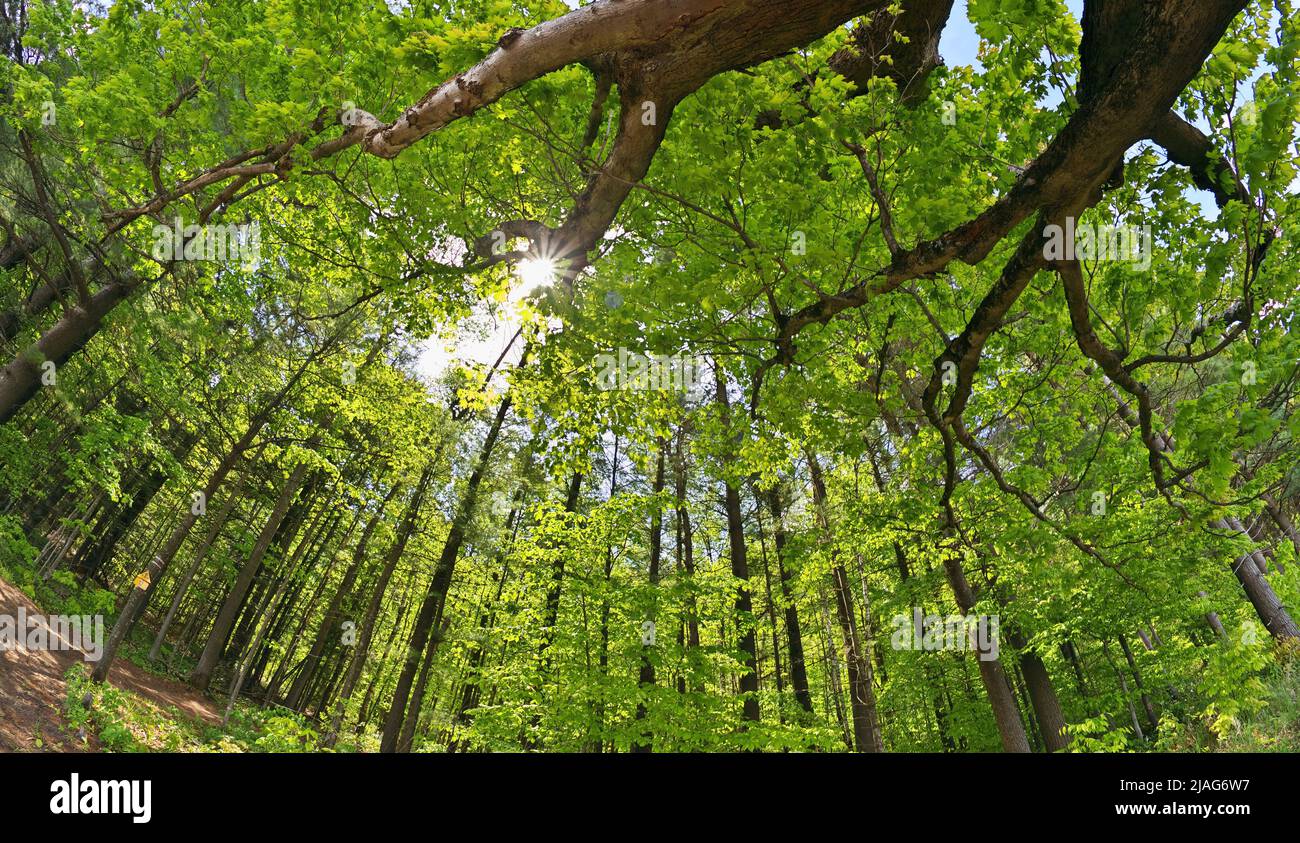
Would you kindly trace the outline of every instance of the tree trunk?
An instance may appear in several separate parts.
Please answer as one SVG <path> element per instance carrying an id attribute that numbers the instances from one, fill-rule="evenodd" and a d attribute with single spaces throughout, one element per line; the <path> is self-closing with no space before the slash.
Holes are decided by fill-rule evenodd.
<path id="1" fill-rule="evenodd" d="M 828 515 L 826 489 L 820 466 L 814 454 L 809 453 L 809 464 L 817 516 L 825 541 L 831 543 L 832 571 L 837 610 L 848 673 L 855 749 L 859 752 L 884 752 L 883 739 L 879 724 L 874 693 L 872 665 L 859 636 L 853 599 L 853 591 L 847 572 L 838 560 Z"/>
<path id="2" fill-rule="evenodd" d="M 420 718 L 421 707 L 425 694 L 432 664 L 439 644 L 445 637 L 451 621 L 448 619 L 443 621 L 437 633 L 430 636 L 426 650 L 412 694 L 412 704 L 410 713 L 404 720 L 399 737 L 397 751 L 406 753 L 411 751 L 415 732 Z"/>
<path id="3" fill-rule="evenodd" d="M 659 441 L 659 452 L 652 492 L 656 496 L 650 529 L 650 543 L 648 577 L 654 603 L 657 607 L 657 591 L 660 578 L 660 560 L 662 544 L 662 510 L 658 497 L 662 493 L 665 481 L 666 444 L 662 437 Z M 656 684 L 656 672 L 652 653 L 655 640 L 647 640 L 643 633 L 640 669 L 638 683 L 639 693 L 644 694 Z M 652 752 L 653 738 L 649 731 L 643 729 L 642 740 L 633 745 L 632 752 Z M 641 722 L 646 718 L 647 712 L 644 696 L 638 698 L 636 719 Z M 652 633 L 657 620 L 657 612 L 652 610 L 650 621 Z"/>
<path id="4" fill-rule="evenodd" d="M 1263 564 L 1262 555 L 1258 548 L 1253 548 L 1234 562 L 1233 571 L 1260 619 L 1271 635 L 1279 641 L 1300 637 L 1300 629 L 1261 570 Z M 1235 532 L 1250 538 L 1249 534 L 1237 519 L 1219 518 L 1214 521 L 1214 526 L 1219 529 Z"/>
<path id="5" fill-rule="evenodd" d="M 1068 747 L 1069 738 L 1065 730 L 1066 722 L 1056 693 L 1045 665 L 1036 652 L 1027 648 L 1028 642 L 1019 632 L 1008 634 L 1008 642 L 1021 651 L 1020 665 L 1028 696 L 1043 739 L 1043 744 L 1047 752 L 1062 751 Z"/>
<path id="6" fill-rule="evenodd" d="M 381 745 L 381 752 L 395 752 L 410 701 L 411 717 L 418 716 L 419 700 L 409 701 L 412 683 L 433 630 L 439 628 L 446 595 L 450 586 L 456 562 L 477 502 L 478 491 L 511 404 L 508 393 L 502 400 L 482 446 L 475 468 L 468 480 L 415 624 L 384 729 Z"/>
<path id="7" fill-rule="evenodd" d="M 341 620 L 343 603 L 352 592 L 357 577 L 366 555 L 373 532 L 382 520 L 386 507 L 399 492 L 400 484 L 394 483 L 363 530 L 355 548 L 351 562 L 330 603 L 303 664 L 284 701 L 285 706 L 296 711 L 300 709 L 305 689 L 311 680 L 323 654 Z"/>
<path id="8" fill-rule="evenodd" d="M 182 545 L 200 516 L 193 505 L 169 536 L 162 548 L 135 582 L 92 672 L 92 681 L 102 682 L 106 679 L 118 649 L 138 617 L 142 615 L 158 582 Z M 267 422 L 271 414 L 292 390 L 322 349 L 308 356 L 289 380 L 276 394 L 250 421 L 244 434 L 223 458 L 211 475 L 201 494 L 204 501 L 210 501 L 221 488 L 227 476 Z"/>
<path id="9" fill-rule="evenodd" d="M 481 612 L 478 627 L 480 639 L 473 643 L 467 661 L 467 678 L 462 691 L 460 704 L 453 721 L 453 731 L 469 724 L 481 695 L 481 670 L 488 654 L 487 638 L 495 623 L 496 615 L 510 570 L 510 563 L 504 544 L 496 553 L 495 564 L 502 570 L 493 574 L 496 584 L 495 592 L 489 604 Z M 507 517 L 504 532 L 509 534 L 512 542 L 516 538 L 522 519 L 526 486 L 521 484 L 515 495 L 512 508 Z M 464 742 L 458 741 L 454 732 L 448 746 L 448 752 L 455 752 Z"/>
<path id="10" fill-rule="evenodd" d="M 227 640 L 255 577 L 261 568 L 266 553 L 279 533 L 281 526 L 310 470 L 307 463 L 299 463 L 294 467 L 282 488 L 271 513 L 264 525 L 248 558 L 238 573 L 234 584 L 223 602 L 197 663 L 187 681 L 199 690 L 206 690 L 224 649 Z"/>
<path id="11" fill-rule="evenodd" d="M 773 517 L 773 541 L 775 546 L 780 588 L 784 605 L 784 615 L 790 661 L 790 674 L 796 700 L 807 713 L 813 714 L 813 705 L 807 677 L 801 630 L 795 597 L 791 588 L 792 575 L 786 563 L 786 536 L 783 505 L 778 488 L 774 488 L 767 494 L 767 503 Z"/>
<path id="12" fill-rule="evenodd" d="M 137 285 L 125 283 L 110 283 L 98 290 L 85 302 L 71 306 L 36 342 L 16 355 L 0 372 L 0 425 L 8 422 L 36 393 L 41 386 L 44 362 L 55 363 L 56 370 L 98 333 L 104 317 L 119 303 L 132 293 Z"/>
<path id="13" fill-rule="evenodd" d="M 685 573 L 687 581 L 685 604 L 686 624 L 686 659 L 687 671 L 692 671 L 693 657 L 699 652 L 700 638 L 697 603 L 695 597 L 695 574 L 693 532 L 687 501 L 685 454 L 685 428 L 679 428 L 674 462 L 676 503 L 678 564 Z M 697 682 L 692 684 L 692 690 L 702 690 L 702 686 Z M 684 692 L 686 683 L 684 675 L 680 686 Z"/>
<path id="14" fill-rule="evenodd" d="M 424 468 L 389 551 L 378 579 L 372 592 L 365 616 L 358 630 L 353 653 L 334 706 L 334 714 L 330 728 L 324 740 L 325 746 L 332 746 L 337 739 L 348 702 L 359 680 L 369 652 L 370 644 L 388 585 L 414 530 L 434 468 L 434 461 L 430 461 Z"/>
<path id="15" fill-rule="evenodd" d="M 1159 719 L 1152 703 L 1145 691 L 1137 665 L 1125 636 L 1119 635 L 1118 640 L 1140 695 L 1140 699 L 1147 715 L 1150 731 L 1154 734 L 1158 727 Z"/>
<path id="16" fill-rule="evenodd" d="M 221 510 L 213 520 L 190 564 L 177 584 L 172 600 L 157 633 L 149 654 L 149 661 L 156 661 L 160 656 L 165 637 L 179 610 L 197 573 L 215 541 L 220 534 L 239 498 L 238 494 L 231 494 L 223 505 Z"/>
<path id="17" fill-rule="evenodd" d="M 1015 698 L 1003 667 L 998 659 L 985 659 L 986 652 L 978 652 L 979 670 L 993 712 L 1004 750 L 1008 752 L 1031 752 Z M 970 615 L 976 602 L 975 593 L 967 581 L 960 560 L 955 551 L 951 550 L 944 556 L 944 569 L 962 615 Z"/>
<path id="18" fill-rule="evenodd" d="M 734 606 L 735 621 L 737 625 L 737 648 L 742 653 L 739 692 L 743 699 L 742 719 L 745 723 L 758 721 L 760 717 L 758 693 L 758 676 L 756 670 L 756 641 L 750 592 L 746 542 L 740 496 L 737 486 L 725 481 L 724 503 L 730 552 L 730 563 L 736 591 Z M 721 413 L 724 428 L 730 428 L 730 414 L 724 375 L 715 362 L 715 397 Z"/>
<path id="19" fill-rule="evenodd" d="M 777 604 L 772 586 L 770 566 L 766 550 L 766 539 L 761 516 L 761 501 L 756 498 L 755 516 L 762 562 L 766 603 L 766 612 L 771 632 L 773 663 L 773 676 L 775 681 L 778 703 L 778 716 L 781 723 L 785 723 L 784 700 L 785 688 L 781 654 L 779 626 L 777 618 Z M 763 670 L 760 653 L 756 654 L 760 659 L 756 665 L 761 689 Z"/>
<path id="20" fill-rule="evenodd" d="M 83 582 L 88 578 L 96 575 L 107 561 L 112 558 L 118 544 L 162 488 L 167 478 L 160 465 L 152 465 L 141 485 L 134 490 L 129 506 L 115 514 L 96 539 L 88 544 L 78 555 L 76 562 Z M 173 454 L 178 462 L 183 462 L 197 440 L 197 435 L 187 433 L 182 439 L 178 452 Z"/>

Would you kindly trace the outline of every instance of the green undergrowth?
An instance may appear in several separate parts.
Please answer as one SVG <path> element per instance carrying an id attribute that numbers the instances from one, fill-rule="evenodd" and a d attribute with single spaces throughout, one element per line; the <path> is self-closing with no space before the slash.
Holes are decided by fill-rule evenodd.
<path id="1" fill-rule="evenodd" d="M 76 663 L 64 674 L 67 685 L 64 712 L 71 728 L 85 744 L 90 734 L 96 735 L 107 752 L 322 752 L 318 733 L 304 721 L 281 709 L 267 709 L 240 700 L 225 727 L 214 726 L 187 716 L 175 707 L 164 708 L 136 693 L 107 683 L 97 684 L 90 681 L 88 668 Z M 90 706 L 84 704 L 87 693 Z"/>
<path id="2" fill-rule="evenodd" d="M 1196 735 L 1198 746 L 1193 748 L 1218 752 L 1269 752 L 1300 753 L 1300 658 L 1293 656 L 1272 667 L 1260 678 L 1262 687 L 1261 702 L 1253 712 L 1240 718 L 1220 735 L 1204 731 Z"/>

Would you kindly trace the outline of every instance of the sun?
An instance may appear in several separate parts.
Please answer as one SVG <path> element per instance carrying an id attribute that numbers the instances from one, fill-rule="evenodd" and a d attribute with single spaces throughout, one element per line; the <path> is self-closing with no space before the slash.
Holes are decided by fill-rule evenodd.
<path id="1" fill-rule="evenodd" d="M 540 286 L 548 285 L 554 281 L 556 276 L 556 266 L 554 261 L 543 258 L 531 258 L 519 262 L 515 268 L 515 273 L 521 283 L 520 293 L 527 293 Z"/>

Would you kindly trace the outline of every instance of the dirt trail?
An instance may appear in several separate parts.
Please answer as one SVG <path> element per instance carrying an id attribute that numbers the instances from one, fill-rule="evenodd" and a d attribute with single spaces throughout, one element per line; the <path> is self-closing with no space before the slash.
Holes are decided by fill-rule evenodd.
<path id="1" fill-rule="evenodd" d="M 62 714 L 66 685 L 63 676 L 73 664 L 84 660 L 83 653 L 75 650 L 34 650 L 16 649 L 0 652 L 0 751 L 99 751 L 100 745 L 94 734 L 88 735 L 84 743 L 72 732 Z M 109 683 L 147 698 L 165 710 L 173 705 L 188 716 L 215 725 L 222 720 L 216 705 L 189 686 L 148 673 L 119 657 L 110 672 Z M 0 614 L 15 618 L 21 606 L 29 616 L 45 614 L 28 597 L 7 581 L 0 579 Z"/>

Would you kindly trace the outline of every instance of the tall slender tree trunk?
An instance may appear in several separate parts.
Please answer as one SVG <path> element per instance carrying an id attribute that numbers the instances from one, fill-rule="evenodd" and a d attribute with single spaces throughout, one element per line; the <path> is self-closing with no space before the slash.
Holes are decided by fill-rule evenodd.
<path id="1" fill-rule="evenodd" d="M 742 654 L 739 692 L 742 697 L 742 720 L 746 723 L 759 721 L 760 717 L 758 693 L 757 652 L 749 579 L 746 539 L 739 490 L 732 482 L 724 481 L 724 503 L 730 552 L 730 563 L 736 591 L 734 606 L 735 620 L 737 624 L 737 648 Z M 729 428 L 731 420 L 724 376 L 715 361 L 715 397 L 721 414 L 724 427 Z"/>
<path id="2" fill-rule="evenodd" d="M 818 521 L 825 540 L 831 544 L 832 572 L 837 611 L 848 675 L 855 750 L 859 752 L 880 752 L 884 750 L 873 686 L 873 672 L 870 659 L 865 651 L 858 632 L 852 586 L 846 571 L 839 560 L 829 519 L 826 488 L 820 465 L 814 455 L 809 453 L 809 466 Z"/>
<path id="3" fill-rule="evenodd" d="M 92 672 L 92 680 L 98 683 L 106 679 L 117 652 L 138 617 L 144 614 L 153 591 L 200 516 L 200 510 L 192 505 L 141 575 L 136 579 Z M 244 452 L 249 448 L 273 413 L 296 386 L 311 365 L 327 346 L 322 346 L 307 357 L 284 386 L 251 418 L 244 433 L 218 464 L 200 493 L 203 501 L 210 501 L 222 487 L 226 478 Z"/>
<path id="4" fill-rule="evenodd" d="M 598 666 L 600 684 L 593 705 L 595 719 L 599 729 L 604 730 L 606 712 L 604 682 L 608 676 L 609 654 L 609 626 L 611 611 L 610 595 L 615 558 L 612 540 L 606 542 L 600 605 L 600 636 Z M 609 500 L 613 500 L 617 494 L 622 438 L 616 434 L 614 438 L 613 457 L 610 463 L 610 473 Z M 588 743 L 592 752 L 601 753 L 604 749 L 604 741 L 599 739 Z M 558 600 L 555 606 L 558 613 Z M 558 562 L 563 563 L 562 557 Z"/>
<path id="5" fill-rule="evenodd" d="M 766 538 L 761 515 L 761 502 L 756 498 L 755 516 L 762 562 L 767 615 L 771 633 L 773 661 L 773 675 L 776 687 L 778 703 L 778 715 L 781 723 L 785 723 L 784 701 L 785 697 L 785 686 L 781 655 L 779 624 L 777 618 L 777 601 L 774 595 L 769 561 L 766 549 Z M 760 652 L 757 664 L 760 686 L 763 671 Z"/>
<path id="6" fill-rule="evenodd" d="M 195 577 L 211 548 L 227 522 L 231 512 L 239 498 L 239 494 L 231 494 L 223 504 L 221 510 L 212 521 L 200 545 L 178 583 L 170 605 L 158 630 L 149 654 L 149 661 L 156 661 L 159 657 L 167 634 L 184 600 Z"/>
<path id="7" fill-rule="evenodd" d="M 511 398 L 508 393 L 501 401 L 498 410 L 481 448 L 478 460 L 467 482 L 423 603 L 418 614 L 385 724 L 381 745 L 381 752 L 395 752 L 406 716 L 418 717 L 420 699 L 410 700 L 411 687 L 433 630 L 440 627 L 441 616 L 457 559 L 477 503 L 478 492 L 511 405 Z"/>
<path id="8" fill-rule="evenodd" d="M 831 626 L 828 601 L 824 589 L 819 595 L 819 605 L 823 626 L 823 634 L 821 650 L 827 680 L 823 690 L 825 710 L 834 711 L 846 747 L 851 751 L 857 751 L 854 734 L 850 725 L 850 716 L 846 715 L 841 684 L 841 670 L 839 653 L 833 643 L 834 637 Z"/>
<path id="9" fill-rule="evenodd" d="M 425 465 L 407 508 L 402 522 L 399 526 L 371 595 L 366 612 L 356 634 L 353 653 L 334 704 L 334 713 L 329 730 L 324 739 L 325 746 L 333 746 L 339 733 L 348 703 L 362 673 L 388 585 L 414 530 L 435 466 L 432 460 Z"/>
<path id="10" fill-rule="evenodd" d="M 654 603 L 649 621 L 652 634 L 656 632 L 657 614 L 657 592 L 660 579 L 660 561 L 662 545 L 662 509 L 659 499 L 665 483 L 666 442 L 661 438 L 659 442 L 659 451 L 656 471 L 652 489 L 655 499 L 650 529 L 650 544 L 648 576 Z M 643 633 L 640 669 L 638 683 L 639 693 L 644 694 L 656 684 L 656 674 L 653 653 L 655 643 L 653 639 L 648 640 Z M 653 747 L 653 735 L 647 730 L 643 730 L 642 739 L 631 747 L 634 752 L 651 752 Z M 647 708 L 643 695 L 638 701 L 636 716 L 637 721 L 644 721 L 647 715 Z"/>
<path id="11" fill-rule="evenodd" d="M 497 552 L 495 562 L 501 570 L 493 573 L 496 585 L 495 592 L 489 604 L 483 607 L 478 624 L 479 638 L 473 643 L 467 660 L 466 681 L 462 690 L 461 700 L 453 722 L 453 736 L 448 745 L 448 752 L 454 752 L 465 745 L 465 741 L 456 739 L 455 731 L 471 723 L 481 695 L 481 672 L 488 653 L 487 638 L 495 624 L 496 615 L 510 570 L 510 564 L 504 544 Z M 512 509 L 508 515 L 504 531 L 510 535 L 510 542 L 514 541 L 523 518 L 523 508 L 526 486 L 521 484 L 515 495 Z"/>
<path id="12" fill-rule="evenodd" d="M 1070 739 L 1066 731 L 1066 721 L 1045 664 L 1033 650 L 1024 650 L 1020 658 L 1020 664 L 1031 704 L 1047 751 L 1054 752 L 1065 750 L 1069 746 Z"/>
<path id="13" fill-rule="evenodd" d="M 802 635 L 795 596 L 791 587 L 792 574 L 787 563 L 785 517 L 783 504 L 778 487 L 768 491 L 767 502 L 773 517 L 773 536 L 780 587 L 784 605 L 784 615 L 790 661 L 790 674 L 796 700 L 807 713 L 813 713 L 813 707 L 806 669 Z"/>
<path id="14" fill-rule="evenodd" d="M 277 649 L 282 653 L 279 666 L 270 683 L 262 687 L 261 701 L 274 699 L 279 687 L 278 677 L 282 677 L 297 650 L 305 624 L 314 613 L 338 561 L 338 555 L 328 551 L 343 519 L 341 515 L 335 515 L 323 536 L 318 537 L 314 548 L 293 574 L 295 583 L 287 599 L 281 603 L 280 615 L 272 626 L 251 674 L 254 687 L 262 686 L 262 678 Z M 323 557 L 326 561 L 318 582 L 306 604 L 299 608 L 298 601 L 313 572 L 320 564 Z M 346 545 L 363 515 L 358 511 L 340 541 L 340 545 Z M 286 644 L 280 644 L 291 621 L 296 620 L 294 634 Z M 305 539 L 299 546 L 307 544 Z"/>
<path id="15" fill-rule="evenodd" d="M 206 690 L 224 649 L 229 635 L 264 559 L 266 553 L 279 533 L 282 524 L 307 477 L 310 469 L 307 463 L 297 463 L 281 488 L 272 512 L 265 523 L 249 556 L 238 573 L 235 582 L 221 606 L 200 656 L 188 679 L 189 683 L 199 690 Z"/>
<path id="16" fill-rule="evenodd" d="M 276 612 L 265 612 L 266 607 L 275 602 L 282 606 L 286 597 L 290 581 L 290 577 L 282 577 L 273 592 L 268 589 L 266 601 L 256 610 L 254 616 L 260 618 L 252 643 L 246 655 L 240 660 L 232 678 L 231 684 L 228 690 L 228 699 L 222 722 L 223 726 L 227 724 L 238 698 L 241 694 L 252 664 L 256 658 L 258 650 L 269 629 L 273 625 Z"/>
<path id="17" fill-rule="evenodd" d="M 534 696 L 543 695 L 545 683 L 551 671 L 552 658 L 551 647 L 554 642 L 563 591 L 566 552 L 564 548 L 551 548 L 554 552 L 547 592 L 545 598 L 539 644 L 536 653 L 537 670 L 536 681 L 531 690 Z M 584 476 L 576 471 L 571 477 L 566 492 L 565 511 L 569 516 L 576 512 Z M 520 742 L 527 748 L 536 748 L 536 743 L 525 733 Z M 542 719 L 539 712 L 530 719 L 531 726 L 535 731 Z"/>
<path id="18" fill-rule="evenodd" d="M 1008 752 L 1030 752 L 1028 740 L 1014 694 L 1004 668 L 997 658 L 985 658 L 989 653 L 978 651 L 979 671 L 993 712 L 1004 750 Z M 962 615 L 970 615 L 977 601 L 975 593 L 967 580 L 956 550 L 950 549 L 944 556 L 943 562 L 946 575 Z"/>
<path id="19" fill-rule="evenodd" d="M 699 653 L 700 637 L 697 602 L 695 595 L 695 570 L 693 532 L 687 499 L 685 444 L 685 427 L 678 429 L 674 463 L 677 531 L 677 559 L 679 567 L 685 573 L 687 584 L 685 600 L 686 654 L 686 672 L 692 671 L 694 656 Z M 687 684 L 684 674 L 679 685 L 684 694 Z M 692 682 L 692 690 L 701 691 L 703 686 L 698 682 Z"/>
<path id="20" fill-rule="evenodd" d="M 332 507 L 316 505 L 322 473 L 314 472 L 300 484 L 299 491 L 275 533 L 270 545 L 253 575 L 253 586 L 237 609 L 235 616 L 236 622 L 226 634 L 227 640 L 219 660 L 233 660 L 242 653 L 252 635 L 258 619 L 256 612 L 244 611 L 251 599 L 255 602 L 264 590 L 272 587 L 283 571 L 295 571 L 322 535 L 319 531 L 326 522 L 331 525 L 323 535 L 327 541 L 338 521 L 338 517 L 329 517 Z M 268 558 L 275 561 L 274 570 L 267 564 Z M 315 442 L 308 442 L 309 446 L 314 447 Z"/>
<path id="21" fill-rule="evenodd" d="M 146 477 L 140 486 L 136 488 L 128 506 L 113 515 L 97 538 L 88 544 L 78 555 L 76 562 L 82 581 L 97 574 L 106 562 L 112 558 L 120 542 L 162 488 L 168 477 L 160 465 L 152 464 Z M 187 433 L 182 436 L 179 446 L 173 455 L 177 462 L 183 462 L 197 441 L 197 434 Z"/>
<path id="22" fill-rule="evenodd" d="M 1140 700 L 1147 715 L 1150 730 L 1153 734 L 1159 726 L 1159 718 L 1151 701 L 1145 690 L 1139 670 L 1125 636 L 1121 634 L 1118 638 L 1120 646 L 1133 677 L 1140 696 Z"/>
<path id="23" fill-rule="evenodd" d="M 356 579 L 365 560 L 371 537 L 382 519 L 387 506 L 399 492 L 400 484 L 394 483 L 379 504 L 375 512 L 368 521 L 355 547 L 351 561 L 326 611 L 323 619 L 303 664 L 285 699 L 285 706 L 294 710 L 300 710 L 304 692 L 311 681 L 323 655 L 341 620 L 343 603 L 352 593 Z"/>
<path id="24" fill-rule="evenodd" d="M 1103 639 L 1102 643 L 1103 655 L 1118 680 L 1129 714 L 1134 733 L 1139 741 L 1146 741 L 1146 735 L 1141 726 L 1137 712 L 1131 698 L 1128 683 L 1122 672 L 1116 664 L 1110 654 L 1108 641 Z"/>
<path id="25" fill-rule="evenodd" d="M 549 649 L 554 639 L 561 601 L 566 558 L 564 552 L 560 551 L 555 554 L 546 596 L 542 629 L 542 641 L 539 647 L 538 655 L 543 665 L 543 674 L 549 672 Z M 575 472 L 571 477 L 566 491 L 565 512 L 571 514 L 576 511 L 583 475 Z"/>
<path id="26" fill-rule="evenodd" d="M 442 620 L 437 632 L 430 636 L 426 650 L 411 697 L 413 702 L 410 713 L 403 722 L 398 741 L 398 751 L 406 753 L 411 751 L 414 737 L 420 718 L 421 708 L 426 691 L 431 669 L 439 644 L 445 637 L 450 625 L 450 618 Z"/>

